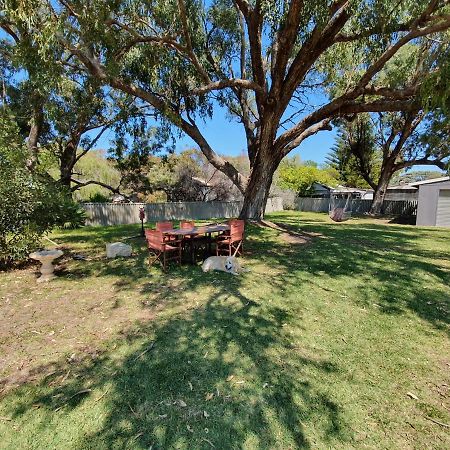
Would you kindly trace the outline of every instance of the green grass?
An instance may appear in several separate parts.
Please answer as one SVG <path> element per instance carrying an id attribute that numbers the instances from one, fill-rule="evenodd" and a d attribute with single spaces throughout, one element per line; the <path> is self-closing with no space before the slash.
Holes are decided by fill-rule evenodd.
<path id="1" fill-rule="evenodd" d="M 450 425 L 449 372 L 450 230 L 393 225 L 370 219 L 356 219 L 336 225 L 323 214 L 285 212 L 268 218 L 300 232 L 315 234 L 311 242 L 303 246 L 285 242 L 277 230 L 248 226 L 244 263 L 252 271 L 237 277 L 218 272 L 203 274 L 200 267 L 181 266 L 164 275 L 158 267 L 147 269 L 145 248 L 138 238 L 130 241 L 138 255 L 130 259 L 104 260 L 104 243 L 139 233 L 136 225 L 57 232 L 51 237 L 71 251 L 89 256 L 88 262 L 64 259 L 59 278 L 47 286 L 35 285 L 33 269 L 0 274 L 0 389 L 0 449 L 148 449 L 271 449 L 450 448 L 449 429 L 437 422 Z"/>

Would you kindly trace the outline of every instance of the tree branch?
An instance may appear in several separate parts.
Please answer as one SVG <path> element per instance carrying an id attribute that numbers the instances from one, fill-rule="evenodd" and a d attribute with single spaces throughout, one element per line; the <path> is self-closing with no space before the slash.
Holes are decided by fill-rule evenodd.
<path id="1" fill-rule="evenodd" d="M 288 144 L 284 149 L 284 154 L 285 156 L 291 151 L 297 147 L 307 138 L 319 132 L 319 131 L 326 130 L 331 131 L 332 129 L 330 123 L 332 119 L 331 118 L 327 118 L 308 128 L 304 131 L 295 139 Z"/>
<path id="2" fill-rule="evenodd" d="M 196 68 L 206 83 L 210 83 L 211 82 L 210 78 L 208 74 L 201 64 L 196 55 L 193 49 L 190 33 L 188 26 L 188 22 L 187 18 L 186 7 L 184 0 L 178 0 L 178 7 L 180 14 L 180 19 L 182 24 L 183 34 L 186 44 L 187 51 L 193 64 Z"/>
<path id="3" fill-rule="evenodd" d="M 450 25 L 450 16 L 446 16 L 440 23 L 421 29 L 417 28 L 411 31 L 401 38 L 394 44 L 389 47 L 380 57 L 380 58 L 369 67 L 356 86 L 352 91 L 357 95 L 358 95 L 373 78 L 398 51 L 399 49 L 412 40 L 420 37 L 447 29 Z"/>
<path id="4" fill-rule="evenodd" d="M 0 28 L 2 28 L 8 35 L 12 37 L 16 44 L 20 42 L 20 39 L 18 34 L 13 30 L 12 29 L 9 24 L 5 22 L 1 22 L 0 24 Z"/>
<path id="5" fill-rule="evenodd" d="M 279 118 L 283 114 L 294 92 L 304 79 L 308 72 L 317 60 L 334 42 L 334 37 L 345 25 L 349 19 L 350 15 L 347 10 L 348 1 L 338 1 L 330 9 L 330 17 L 329 21 L 322 31 L 317 25 L 308 39 L 302 46 L 296 55 L 290 67 L 280 90 L 281 94 L 281 100 L 278 105 L 278 112 Z"/>
<path id="6" fill-rule="evenodd" d="M 80 59 L 90 74 L 109 84 L 110 86 L 135 97 L 140 98 L 164 114 L 172 123 L 183 131 L 197 143 L 203 153 L 211 164 L 217 169 L 221 171 L 229 177 L 242 193 L 245 191 L 247 180 L 233 165 L 214 152 L 195 124 L 187 122 L 173 106 L 166 102 L 160 97 L 133 84 L 125 81 L 117 77 L 111 77 L 107 75 L 105 69 L 99 61 L 93 56 L 88 55 L 78 47 L 75 47 L 64 41 L 63 42 L 67 49 Z"/>
<path id="7" fill-rule="evenodd" d="M 201 95 L 214 90 L 220 90 L 227 87 L 238 87 L 244 89 L 248 89 L 260 92 L 263 92 L 261 86 L 256 83 L 249 80 L 243 79 L 229 79 L 212 82 L 207 85 L 197 88 L 193 89 L 191 92 L 192 95 Z"/>
<path id="8" fill-rule="evenodd" d="M 85 149 L 76 156 L 75 160 L 75 164 L 85 155 L 94 147 L 100 138 L 103 134 L 111 125 L 112 124 L 108 124 L 108 125 L 103 126 L 99 133 L 96 136 Z"/>
<path id="9" fill-rule="evenodd" d="M 235 0 L 234 2 L 242 13 L 245 19 L 246 18 L 250 15 L 251 9 L 251 8 L 247 0 Z"/>
<path id="10" fill-rule="evenodd" d="M 395 158 L 400 154 L 406 141 L 411 135 L 423 119 L 424 115 L 423 113 L 419 113 L 419 111 L 412 111 L 407 117 L 400 132 L 400 135 L 392 152 L 392 156 Z"/>
<path id="11" fill-rule="evenodd" d="M 300 122 L 277 138 L 274 144 L 275 149 L 283 151 L 286 146 L 313 125 L 325 119 L 332 119 L 338 117 L 365 112 L 400 111 L 407 111 L 416 107 L 415 103 L 410 100 L 396 100 L 384 99 L 368 102 L 346 101 L 344 95 L 325 105 L 304 118 Z"/>
<path id="12" fill-rule="evenodd" d="M 366 71 L 354 88 L 308 116 L 301 122 L 279 137 L 275 142 L 275 146 L 282 149 L 289 142 L 297 137 L 311 125 L 320 121 L 327 117 L 340 116 L 351 113 L 384 111 L 380 109 L 382 104 L 387 105 L 385 111 L 398 111 L 403 109 L 398 109 L 405 100 L 395 100 L 394 90 L 390 93 L 394 100 L 377 101 L 370 103 L 366 106 L 362 103 L 358 103 L 353 100 L 366 93 L 366 86 L 385 65 L 398 51 L 400 48 L 415 38 L 447 29 L 450 25 L 450 16 L 443 16 L 440 23 L 435 24 L 426 28 L 411 30 L 408 34 L 401 38 L 384 52 L 377 61 L 372 64 Z M 426 15 L 429 8 L 427 8 L 422 15 L 414 22 L 417 26 Z M 387 95 L 387 90 L 379 90 L 377 95 Z M 412 105 L 403 104 L 407 110 L 411 109 Z"/>
<path id="13" fill-rule="evenodd" d="M 448 168 L 448 162 L 444 162 L 440 159 L 437 159 L 431 160 L 427 157 L 423 158 L 417 159 L 414 160 L 406 161 L 400 163 L 396 163 L 395 166 L 399 170 L 411 167 L 415 165 L 434 165 L 438 167 L 442 170 L 447 170 Z"/>
<path id="14" fill-rule="evenodd" d="M 255 7 L 252 9 L 246 0 L 235 0 L 235 4 L 242 13 L 246 22 L 250 47 L 250 55 L 253 77 L 257 84 L 261 85 L 262 92 L 266 92 L 267 87 L 262 54 L 262 29 L 263 17 L 260 10 L 260 2 L 256 1 Z M 259 92 L 256 91 L 258 111 L 259 115 L 262 116 L 262 111 L 261 106 L 266 96 Z"/>
<path id="15" fill-rule="evenodd" d="M 272 48 L 274 52 L 272 56 L 273 60 L 272 65 L 272 85 L 271 92 L 277 94 L 280 90 L 285 75 L 287 64 L 291 55 L 292 50 L 296 42 L 297 34 L 301 18 L 301 14 L 304 5 L 302 0 L 292 0 L 289 4 L 289 9 L 285 21 L 280 25 Z"/>
<path id="16" fill-rule="evenodd" d="M 72 178 L 69 180 L 76 185 L 70 188 L 70 191 L 73 192 L 89 185 L 98 185 L 107 189 L 116 194 L 117 194 L 124 195 L 120 193 L 119 187 L 116 188 L 105 183 L 98 181 L 93 180 L 83 181 Z M 126 197 L 128 196 L 123 196 Z"/>

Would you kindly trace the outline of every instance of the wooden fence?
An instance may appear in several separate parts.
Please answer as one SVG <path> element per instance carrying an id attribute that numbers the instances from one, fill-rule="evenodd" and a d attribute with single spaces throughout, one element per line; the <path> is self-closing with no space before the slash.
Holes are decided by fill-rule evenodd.
<path id="1" fill-rule="evenodd" d="M 169 220 L 181 220 L 186 219 L 197 220 L 219 218 L 229 218 L 238 216 L 242 207 L 242 202 L 238 201 L 232 202 L 191 202 L 169 203 L 81 203 L 88 217 L 85 225 L 94 226 L 103 226 L 139 223 L 139 208 L 145 207 L 147 221 Z M 283 210 L 282 202 L 281 198 L 276 197 L 274 198 L 269 198 L 266 207 L 266 212 L 275 212 Z"/>
<path id="2" fill-rule="evenodd" d="M 416 216 L 417 212 L 417 200 L 403 200 L 399 201 L 393 200 L 384 200 L 381 213 L 385 215 L 402 216 Z M 325 212 L 329 212 L 329 203 L 330 199 L 326 198 L 319 198 L 303 197 L 301 198 L 297 198 L 295 203 L 296 209 L 302 211 Z M 373 200 L 368 200 L 354 199 L 351 205 L 352 213 L 357 214 L 363 214 L 369 212 Z M 343 207 L 345 203 L 345 199 L 341 199 L 340 202 L 335 206 Z"/>

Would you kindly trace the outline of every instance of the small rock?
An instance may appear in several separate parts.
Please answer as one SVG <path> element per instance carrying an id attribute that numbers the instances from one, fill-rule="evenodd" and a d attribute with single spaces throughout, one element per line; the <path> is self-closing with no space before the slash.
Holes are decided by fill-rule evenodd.
<path id="1" fill-rule="evenodd" d="M 118 256 L 126 257 L 130 257 L 132 252 L 132 247 L 129 245 L 119 242 L 114 242 L 116 243 L 112 243 L 106 244 L 106 253 L 108 258 L 114 258 Z"/>

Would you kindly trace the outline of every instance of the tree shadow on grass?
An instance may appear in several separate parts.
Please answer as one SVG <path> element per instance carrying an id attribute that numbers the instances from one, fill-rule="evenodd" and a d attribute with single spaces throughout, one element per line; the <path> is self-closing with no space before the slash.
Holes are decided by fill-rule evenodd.
<path id="1" fill-rule="evenodd" d="M 337 281 L 350 277 L 360 280 L 357 295 L 366 299 L 363 306 L 372 305 L 376 301 L 382 312 L 390 314 L 401 314 L 409 311 L 417 315 L 439 329 L 450 333 L 450 299 L 448 295 L 448 287 L 450 283 L 450 271 L 448 247 L 448 236 L 441 231 L 402 226 L 387 226 L 369 223 L 325 224 L 306 225 L 298 220 L 282 215 L 276 218 L 295 231 L 318 232 L 323 237 L 315 240 L 311 246 L 299 247 L 286 247 L 284 253 L 285 261 L 280 279 L 280 287 L 300 280 L 326 286 L 327 280 Z M 435 245 L 443 244 L 444 249 L 428 249 L 417 244 L 424 238 L 429 239 Z M 283 264 L 271 251 L 272 264 Z"/>
<path id="2" fill-rule="evenodd" d="M 295 232 L 320 235 L 305 245 L 288 244 L 277 238 L 281 232 L 267 228 L 247 225 L 244 263 L 251 267 L 262 263 L 278 272 L 273 278 L 273 284 L 281 289 L 287 286 L 297 286 L 299 281 L 321 285 L 322 279 L 343 280 L 350 276 L 361 281 L 358 290 L 358 298 L 366 298 L 366 304 L 371 305 L 376 301 L 384 312 L 391 314 L 401 314 L 409 310 L 440 329 L 448 329 L 450 304 L 444 288 L 450 284 L 450 273 L 448 269 L 436 263 L 437 260 L 448 261 L 447 249 L 439 250 L 428 249 L 417 245 L 421 238 L 431 239 L 434 244 L 447 244 L 448 238 L 442 232 L 405 226 L 388 226 L 365 222 L 349 221 L 342 224 L 329 223 L 325 215 L 321 223 L 319 218 L 313 223 L 303 222 L 300 215 L 271 214 L 270 220 L 283 224 Z M 144 242 L 138 239 L 133 242 L 138 255 L 132 259 L 102 260 L 74 265 L 66 275 L 73 278 L 95 276 L 121 278 L 113 282 L 117 290 L 138 290 L 142 293 L 164 292 L 164 298 L 170 296 L 170 291 L 178 286 L 186 290 L 207 288 L 212 282 L 227 283 L 230 277 L 202 273 L 198 266 L 173 267 L 168 274 L 163 274 L 157 266 L 149 270 L 147 263 L 147 253 Z M 122 233 L 131 233 L 129 226 L 98 231 L 102 233 L 98 239 L 117 237 Z M 236 286 L 240 285 L 240 279 L 234 279 L 230 282 Z M 254 273 L 255 278 L 265 275 Z"/>
<path id="3" fill-rule="evenodd" d="M 337 366 L 319 357 L 305 356 L 293 349 L 283 325 L 289 318 L 289 311 L 255 302 L 241 293 L 236 297 L 228 290 L 222 290 L 202 306 L 166 321 L 139 326 L 123 337 L 122 345 L 127 353 L 120 361 L 114 360 L 107 354 L 80 366 L 59 388 L 42 387 L 46 393 L 20 395 L 20 388 L 16 393 L 19 399 L 10 413 L 15 420 L 28 412 L 34 404 L 41 406 L 41 421 L 56 420 L 55 415 L 64 415 L 77 408 L 102 403 L 104 416 L 96 431 L 83 438 L 76 448 L 184 448 L 189 449 L 218 448 L 222 449 L 261 448 L 312 448 L 308 434 L 318 436 L 325 442 L 345 442 L 350 437 L 339 406 L 322 390 L 323 380 L 340 370 Z M 56 379 L 68 369 L 62 366 L 52 379 Z"/>
<path id="4" fill-rule="evenodd" d="M 314 448 L 313 436 L 330 447 L 343 446 L 352 439 L 351 426 L 345 422 L 345 412 L 325 388 L 343 369 L 326 359 L 303 352 L 291 343 L 289 334 L 284 325 L 296 313 L 295 304 L 272 306 L 269 301 L 272 291 L 282 296 L 285 290 L 298 291 L 308 282 L 331 296 L 341 295 L 334 286 L 352 279 L 359 280 L 352 288 L 362 306 L 372 308 L 375 298 L 381 311 L 387 314 L 413 313 L 440 329 L 448 330 L 448 293 L 449 271 L 428 259 L 444 257 L 442 253 L 415 246 L 419 237 L 444 239 L 439 233 L 370 224 L 349 223 L 344 226 L 324 223 L 304 226 L 295 218 L 283 216 L 277 219 L 297 229 L 318 232 L 323 236 L 312 241 L 310 245 L 290 245 L 278 241 L 273 230 L 249 226 L 247 247 L 251 256 L 243 258 L 253 271 L 240 277 L 219 273 L 202 274 L 200 267 L 177 267 L 165 275 L 157 269 L 147 270 L 145 247 L 135 259 L 79 263 L 69 270 L 80 268 L 88 276 L 116 277 L 115 285 L 118 290 L 136 290 L 141 294 L 149 294 L 148 303 L 142 302 L 143 309 L 161 305 L 172 310 L 169 315 L 162 313 L 158 320 L 136 325 L 110 347 L 114 349 L 76 365 L 61 361 L 55 372 L 36 389 L 24 386 L 13 393 L 8 412 L 16 419 L 28 420 L 33 405 L 40 405 L 42 426 L 60 421 L 65 427 L 64 415 L 79 409 L 88 415 L 86 420 L 94 420 L 90 412 L 102 407 L 102 418 L 93 431 L 79 441 L 78 448 L 188 448 Z M 201 293 L 201 302 L 195 303 L 195 293 Z M 258 289 L 250 289 L 248 281 L 254 282 Z M 301 315 L 294 326 L 301 328 Z"/>

